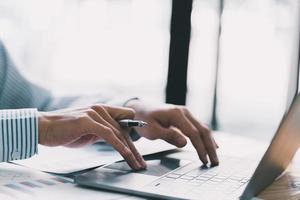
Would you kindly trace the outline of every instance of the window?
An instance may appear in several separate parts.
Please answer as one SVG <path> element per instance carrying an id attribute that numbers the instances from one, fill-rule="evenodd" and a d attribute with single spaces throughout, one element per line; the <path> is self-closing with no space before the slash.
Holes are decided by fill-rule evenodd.
<path id="1" fill-rule="evenodd" d="M 164 102 L 166 81 L 169 61 L 170 28 L 172 0 L 46 0 L 42 1 L 34 0 L 21 1 L 15 0 L 1 0 L 0 5 L 0 36 L 5 42 L 18 66 L 31 80 L 52 89 L 57 94 L 105 92 L 140 96 L 146 99 Z M 206 123 L 211 122 L 213 108 L 215 83 L 217 79 L 217 96 L 216 113 L 220 130 L 230 131 L 255 137 L 269 137 L 275 130 L 285 109 L 289 75 L 292 57 L 295 50 L 295 38 L 299 36 L 299 2 L 295 0 L 194 0 L 191 16 L 191 35 L 189 49 L 187 105 L 196 116 Z"/>
<path id="2" fill-rule="evenodd" d="M 285 110 L 288 88 L 290 67 L 293 63 L 294 52 L 298 50 L 298 42 L 295 38 L 299 37 L 299 2 L 295 0 L 278 1 L 274 0 L 246 0 L 242 1 L 230 0 L 224 1 L 223 11 L 221 19 L 221 31 L 219 45 L 216 45 L 219 21 L 220 1 L 206 1 L 194 0 L 194 5 L 192 21 L 192 34 L 189 65 L 189 89 L 188 102 L 199 117 L 206 121 L 210 120 L 214 74 L 216 67 L 216 60 L 218 61 L 217 112 L 217 117 L 220 129 L 256 137 L 269 137 L 275 130 Z M 217 48 L 219 48 L 217 57 Z"/>
<path id="3" fill-rule="evenodd" d="M 8 0 L 0 2 L 0 9 L 5 11 L 0 14 L 0 27 L 1 36 L 5 41 L 18 65 L 32 80 L 52 89 L 58 94 L 107 92 L 128 95 L 134 94 L 146 99 L 153 99 L 157 101 L 164 101 L 165 82 L 168 64 L 169 40 L 169 31 L 171 11 L 171 0 L 165 1 L 155 0 L 151 1 L 143 0 L 87 0 L 83 1 L 77 0 L 68 1 L 56 0 L 49 0 L 43 1 L 31 0 L 21 3 L 16 0 Z"/>

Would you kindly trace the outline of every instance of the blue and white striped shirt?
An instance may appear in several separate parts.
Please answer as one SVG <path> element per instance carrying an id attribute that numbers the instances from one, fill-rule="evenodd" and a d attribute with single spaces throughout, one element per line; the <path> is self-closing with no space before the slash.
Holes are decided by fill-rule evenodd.
<path id="1" fill-rule="evenodd" d="M 19 159 L 23 159 L 28 158 L 33 155 L 37 153 L 38 135 L 38 130 L 37 109 L 15 109 L 13 110 L 0 110 L 0 133 L 2 133 L 0 136 L 0 145 L 1 149 L 0 160 L 5 162 Z"/>
<path id="2" fill-rule="evenodd" d="M 38 124 L 37 111 L 49 111 L 74 106 L 80 106 L 89 105 L 95 103 L 103 103 L 115 105 L 124 105 L 130 98 L 125 97 L 112 99 L 105 96 L 99 95 L 91 97 L 80 98 L 76 96 L 72 97 L 68 97 L 54 98 L 49 91 L 30 82 L 21 75 L 10 58 L 8 53 L 0 39 L 0 162 L 5 162 L 13 160 L 29 158 L 38 152 L 37 146 L 38 142 Z"/>

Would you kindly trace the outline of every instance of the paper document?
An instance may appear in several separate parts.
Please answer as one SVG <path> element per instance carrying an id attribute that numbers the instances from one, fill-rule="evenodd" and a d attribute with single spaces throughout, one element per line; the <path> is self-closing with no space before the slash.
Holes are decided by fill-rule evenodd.
<path id="1" fill-rule="evenodd" d="M 22 200 L 39 200 L 68 199 L 77 200 L 90 199 L 113 200 L 140 200 L 143 198 L 131 197 L 126 195 L 120 194 L 111 193 L 102 191 L 79 187 L 73 183 L 71 179 L 51 175 L 31 169 L 16 165 L 4 163 L 0 163 L 0 199 L 7 200 L 13 200 L 17 199 Z"/>
<path id="2" fill-rule="evenodd" d="M 91 145 L 87 147 L 81 148 L 52 147 L 47 147 L 39 145 L 38 154 L 29 159 L 23 160 L 13 161 L 15 163 L 32 168 L 40 170 L 46 172 L 50 172 L 60 174 L 67 174 L 99 166 L 121 160 L 123 159 L 118 152 L 114 150 L 111 146 L 104 143 L 101 144 L 97 143 L 98 144 Z M 136 147 L 142 155 L 147 155 L 164 151 L 165 151 L 177 148 L 165 142 L 166 141 L 158 140 L 152 141 L 142 138 L 135 142 Z"/>

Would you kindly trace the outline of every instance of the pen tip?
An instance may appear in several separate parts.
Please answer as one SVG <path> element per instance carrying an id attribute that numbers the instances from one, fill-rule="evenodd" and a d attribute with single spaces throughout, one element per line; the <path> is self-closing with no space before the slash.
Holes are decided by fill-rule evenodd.
<path id="1" fill-rule="evenodd" d="M 141 122 L 141 125 L 144 126 L 148 125 L 148 123 L 146 122 Z"/>

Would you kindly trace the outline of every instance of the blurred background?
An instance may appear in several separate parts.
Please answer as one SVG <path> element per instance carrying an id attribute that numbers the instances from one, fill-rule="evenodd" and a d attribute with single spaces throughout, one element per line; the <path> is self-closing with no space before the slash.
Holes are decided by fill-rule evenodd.
<path id="1" fill-rule="evenodd" d="M 168 72 L 170 65 L 171 24 L 175 0 L 25 0 L 1 0 L 0 5 L 0 37 L 5 43 L 18 68 L 32 81 L 52 90 L 55 95 L 103 93 L 133 95 L 150 101 L 165 102 Z M 211 123 L 213 116 L 217 121 L 215 128 L 256 138 L 269 138 L 274 132 L 285 110 L 290 72 L 295 54 L 295 49 L 299 47 L 298 36 L 299 38 L 299 0 L 195 0 L 181 2 L 191 2 L 190 20 L 191 28 L 189 34 L 187 71 L 186 80 L 187 89 L 185 103 L 197 117 L 206 123 Z M 173 42 L 182 41 L 180 37 L 174 39 Z M 171 95 L 169 101 L 177 103 Z M 172 85 L 175 92 L 177 87 Z"/>

